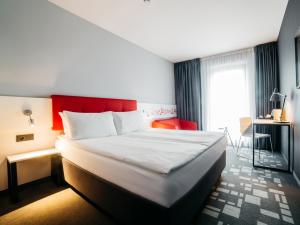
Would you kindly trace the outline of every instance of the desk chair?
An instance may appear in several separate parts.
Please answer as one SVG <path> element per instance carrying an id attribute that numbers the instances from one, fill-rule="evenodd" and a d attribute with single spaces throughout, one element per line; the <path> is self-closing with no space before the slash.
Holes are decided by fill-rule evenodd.
<path id="1" fill-rule="evenodd" d="M 253 137 L 253 133 L 252 120 L 250 117 L 243 117 L 245 118 L 240 118 L 240 133 L 241 133 L 239 141 L 237 148 L 237 156 L 240 147 L 241 139 L 242 137 L 247 138 L 251 138 L 251 141 Z M 273 155 L 273 146 L 272 142 L 271 135 L 262 133 L 255 133 L 255 137 L 254 135 L 255 141 L 259 142 L 258 143 L 258 147 L 259 149 L 259 143 L 260 139 L 265 139 L 265 138 L 269 139 L 271 147 L 272 153 Z M 260 149 L 257 150 L 259 150 L 259 158 L 260 156 Z M 252 143 L 253 145 L 255 144 L 253 143 Z"/>

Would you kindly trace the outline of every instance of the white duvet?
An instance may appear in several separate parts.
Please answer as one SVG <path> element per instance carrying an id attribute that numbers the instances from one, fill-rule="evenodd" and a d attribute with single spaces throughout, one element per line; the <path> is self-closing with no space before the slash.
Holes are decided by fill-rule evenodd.
<path id="1" fill-rule="evenodd" d="M 122 135 L 99 138 L 77 140 L 71 142 L 74 146 L 94 153 L 100 155 L 118 160 L 152 171 L 162 174 L 167 174 L 176 169 L 186 164 L 198 156 L 224 136 L 222 133 L 212 132 L 190 131 L 167 130 L 161 129 L 149 129 L 145 131 L 132 132 L 128 134 Z"/>

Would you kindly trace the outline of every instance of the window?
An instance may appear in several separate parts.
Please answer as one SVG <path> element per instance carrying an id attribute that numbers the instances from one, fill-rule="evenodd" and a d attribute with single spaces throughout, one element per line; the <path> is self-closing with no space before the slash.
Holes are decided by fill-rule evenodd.
<path id="1" fill-rule="evenodd" d="M 239 131 L 239 119 L 242 117 L 252 117 L 254 114 L 254 61 L 254 54 L 252 50 L 245 52 L 215 57 L 202 61 L 203 92 L 202 95 L 203 97 L 204 113 L 203 117 L 206 130 L 216 131 L 220 128 L 227 127 L 233 139 L 237 142 L 240 134 Z"/>

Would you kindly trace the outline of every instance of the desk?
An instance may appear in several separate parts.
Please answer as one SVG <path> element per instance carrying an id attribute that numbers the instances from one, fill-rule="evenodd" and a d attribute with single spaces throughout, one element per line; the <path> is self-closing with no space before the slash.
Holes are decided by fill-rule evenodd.
<path id="1" fill-rule="evenodd" d="M 290 144 L 291 131 L 293 127 L 291 122 L 277 122 L 273 120 L 267 119 L 255 119 L 253 123 L 253 160 L 252 158 L 253 163 L 253 167 L 264 168 L 270 169 L 273 170 L 288 172 L 290 172 L 290 160 L 291 142 Z M 288 129 L 288 165 L 287 170 L 282 169 L 273 167 L 269 167 L 257 165 L 255 165 L 255 144 L 254 146 L 255 141 L 254 134 L 257 126 L 276 126 L 285 127 L 285 125 Z"/>

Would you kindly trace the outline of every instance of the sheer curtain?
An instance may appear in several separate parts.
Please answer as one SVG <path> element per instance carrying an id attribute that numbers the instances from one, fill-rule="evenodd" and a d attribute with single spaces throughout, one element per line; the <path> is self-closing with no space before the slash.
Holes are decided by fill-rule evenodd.
<path id="1" fill-rule="evenodd" d="M 204 129 L 213 131 L 226 126 L 234 140 L 236 142 L 239 137 L 239 118 L 244 117 L 255 117 L 255 66 L 254 49 L 248 49 L 201 59 L 202 97 L 203 112 L 202 121 Z"/>

